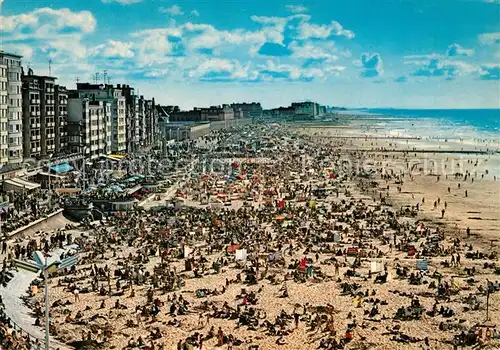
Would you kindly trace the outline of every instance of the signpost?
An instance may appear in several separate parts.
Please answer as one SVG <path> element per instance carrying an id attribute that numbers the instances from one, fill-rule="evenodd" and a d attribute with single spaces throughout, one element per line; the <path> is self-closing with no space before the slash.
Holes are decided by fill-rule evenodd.
<path id="1" fill-rule="evenodd" d="M 33 262 L 28 262 L 16 259 L 14 259 L 14 265 L 19 268 L 32 272 L 41 272 L 43 273 L 45 289 L 44 291 L 45 313 L 45 350 L 49 350 L 49 333 L 50 329 L 49 312 L 49 304 L 48 281 L 49 274 L 61 269 L 69 268 L 75 265 L 78 261 L 78 255 L 75 255 L 62 260 L 57 260 L 49 264 L 45 255 L 40 251 L 36 251 L 33 255 Z"/>

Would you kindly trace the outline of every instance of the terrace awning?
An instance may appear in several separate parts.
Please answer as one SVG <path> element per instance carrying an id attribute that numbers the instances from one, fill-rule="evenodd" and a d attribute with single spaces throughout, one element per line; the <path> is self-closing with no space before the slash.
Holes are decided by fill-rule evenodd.
<path id="1" fill-rule="evenodd" d="M 125 158 L 125 155 L 124 155 L 110 154 L 112 155 L 107 155 L 106 158 L 111 160 L 120 161 Z"/>
<path id="2" fill-rule="evenodd" d="M 76 194 L 81 192 L 81 189 L 75 188 L 59 188 L 55 190 L 58 194 L 59 193 Z"/>
<path id="3" fill-rule="evenodd" d="M 17 178 L 12 178 L 14 179 L 10 179 L 4 180 L 4 189 L 8 191 L 8 190 L 15 191 L 30 191 L 41 187 L 41 185 L 37 183 L 35 183 L 21 179 Z"/>
<path id="4" fill-rule="evenodd" d="M 50 170 L 55 172 L 56 174 L 65 173 L 69 172 L 73 170 L 73 167 L 67 163 L 63 163 L 52 166 L 50 166 Z"/>

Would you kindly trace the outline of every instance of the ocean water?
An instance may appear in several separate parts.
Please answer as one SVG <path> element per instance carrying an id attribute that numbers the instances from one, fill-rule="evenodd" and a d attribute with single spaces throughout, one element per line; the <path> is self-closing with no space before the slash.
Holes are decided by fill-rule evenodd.
<path id="1" fill-rule="evenodd" d="M 421 120 L 431 119 L 440 124 L 458 127 L 470 127 L 483 132 L 500 134 L 500 109 L 390 109 L 376 108 L 374 109 L 362 109 L 350 110 L 353 112 L 358 112 L 364 114 L 376 116 L 383 116 L 387 118 L 401 118 L 407 117 L 417 123 Z"/>

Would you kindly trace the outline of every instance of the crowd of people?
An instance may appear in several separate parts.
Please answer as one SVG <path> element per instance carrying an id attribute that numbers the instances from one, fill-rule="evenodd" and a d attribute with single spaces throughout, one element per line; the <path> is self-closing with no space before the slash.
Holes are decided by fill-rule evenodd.
<path id="1" fill-rule="evenodd" d="M 70 237 L 62 230 L 31 246 L 39 245 L 49 252 L 57 247 L 78 244 L 79 265 L 65 271 L 58 271 L 51 276 L 51 334 L 62 342 L 103 348 L 198 349 L 213 346 L 235 348 L 340 349 L 359 346 L 390 348 L 413 344 L 428 349 L 478 345 L 499 346 L 499 335 L 494 323 L 482 324 L 486 299 L 498 298 L 500 286 L 497 280 L 496 253 L 477 245 L 466 236 L 452 236 L 448 228 L 421 220 L 417 206 L 407 210 L 393 209 L 381 184 L 393 181 L 403 188 L 410 175 L 387 176 L 378 170 L 361 174 L 344 156 L 354 159 L 366 156 L 362 151 L 345 154 L 340 151 L 345 140 L 319 142 L 317 138 L 300 136 L 283 127 L 253 127 L 211 134 L 202 141 L 186 146 L 181 157 L 184 163 L 196 158 L 196 165 L 187 173 L 174 199 L 153 211 L 139 207 L 132 211 L 116 213 L 99 222 L 94 222 L 85 232 Z M 41 293 L 33 293 L 26 300 L 36 314 L 36 324 L 44 324 Z M 178 152 L 164 153 L 157 157 L 180 163 Z M 29 243 L 19 247 L 20 257 L 29 253 Z M 262 146 L 252 151 L 247 147 L 254 140 L 259 140 Z M 214 159 L 224 161 L 207 170 Z M 498 316 L 498 309 L 490 309 L 494 316 Z M 482 254 L 482 260 L 474 259 L 475 254 Z"/>

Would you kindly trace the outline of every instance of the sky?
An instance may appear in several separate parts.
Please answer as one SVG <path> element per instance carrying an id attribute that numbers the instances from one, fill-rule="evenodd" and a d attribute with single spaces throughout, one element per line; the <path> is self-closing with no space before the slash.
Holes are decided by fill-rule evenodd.
<path id="1" fill-rule="evenodd" d="M 60 84 L 73 89 L 77 80 L 92 82 L 97 78 L 101 83 L 105 73 L 111 84 L 128 84 L 135 87 L 137 93 L 165 105 L 178 105 L 183 109 L 237 102 L 261 102 L 265 109 L 288 105 L 293 101 L 310 100 L 333 106 L 358 107 L 427 108 L 500 108 L 500 0 L 306 0 L 299 2 L 284 0 L 49 0 L 0 0 L 0 44 L 2 50 L 23 55 L 23 66 L 32 68 L 35 74 L 48 75 L 56 76 Z"/>

